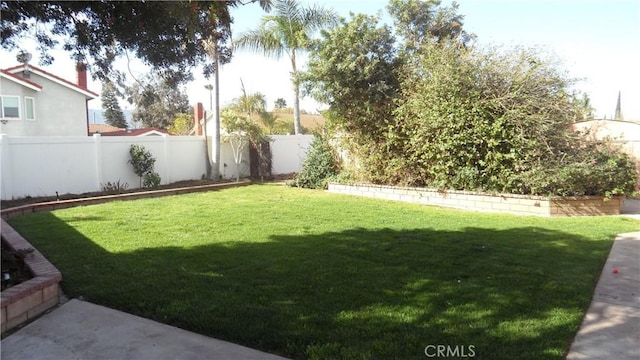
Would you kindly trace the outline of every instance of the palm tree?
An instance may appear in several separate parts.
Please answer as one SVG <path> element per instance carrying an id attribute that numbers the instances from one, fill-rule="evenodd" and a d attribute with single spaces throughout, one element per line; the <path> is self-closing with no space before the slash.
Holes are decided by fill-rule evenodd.
<path id="1" fill-rule="evenodd" d="M 315 6 L 308 8 L 300 7 L 296 0 L 276 0 L 273 6 L 275 13 L 263 16 L 259 27 L 240 35 L 234 43 L 234 47 L 248 49 L 255 52 L 261 52 L 266 56 L 281 58 L 284 52 L 288 55 L 292 66 L 291 79 L 294 91 L 294 126 L 296 135 L 300 133 L 299 84 L 296 56 L 298 51 L 307 50 L 310 45 L 310 38 L 313 33 L 323 28 L 335 25 L 337 21 L 337 14 L 331 9 L 327 9 Z"/>
<path id="2" fill-rule="evenodd" d="M 205 86 L 210 92 L 211 97 L 211 90 L 215 88 L 215 108 L 209 110 L 213 110 L 214 122 L 213 147 L 214 164 L 213 171 L 207 174 L 207 178 L 212 174 L 215 181 L 219 179 L 220 153 L 220 124 L 219 101 L 219 69 L 220 63 L 218 42 L 214 37 L 205 41 L 204 42 L 204 47 L 212 61 L 214 73 L 214 85 L 207 85 Z M 206 132 L 206 116 L 205 119 L 205 140 L 207 135 Z"/>
<path id="3" fill-rule="evenodd" d="M 270 135 L 274 134 L 277 123 L 277 120 L 280 118 L 272 113 L 265 111 L 263 111 L 260 115 L 259 121 L 262 123 L 266 130 L 268 135 Z"/>
<path id="4" fill-rule="evenodd" d="M 205 140 L 205 151 L 206 173 L 206 178 L 211 180 L 212 172 L 212 166 L 209 154 L 209 145 L 207 131 L 207 124 L 206 120 L 208 116 L 205 115 L 204 119 L 201 119 L 204 121 L 203 128 L 203 132 Z M 208 84 L 204 87 L 209 91 L 210 97 L 210 107 L 209 111 L 212 111 L 212 95 L 213 85 Z M 217 139 L 214 135 L 214 153 L 219 154 L 219 150 L 216 150 L 215 146 L 219 147 L 219 130 Z M 216 168 L 219 169 L 219 156 L 220 155 L 215 155 L 215 159 Z M 215 174 L 213 174 L 215 180 L 218 180 L 219 175 L 219 171 L 217 170 Z M 195 121 L 199 122 L 200 118 Z M 216 74 L 217 77 L 217 71 Z"/>
<path id="5" fill-rule="evenodd" d="M 266 106 L 266 102 L 265 95 L 259 92 L 251 94 L 247 94 L 243 81 L 240 79 L 242 95 L 238 98 L 234 99 L 234 103 L 233 105 L 237 108 L 239 112 L 243 113 L 251 117 L 251 115 L 255 113 L 259 114 L 265 111 Z"/>
<path id="6" fill-rule="evenodd" d="M 213 110 L 214 122 L 213 147 L 214 165 L 212 170 L 208 150 L 208 141 L 204 141 L 207 148 L 207 177 L 213 176 L 214 180 L 219 180 L 220 150 L 220 136 L 219 75 L 220 65 L 230 61 L 231 53 L 225 45 L 226 42 L 231 39 L 231 24 L 232 20 L 229 11 L 229 7 L 234 7 L 251 3 L 258 2 L 261 7 L 264 11 L 270 11 L 272 6 L 272 0 L 249 0 L 247 3 L 239 0 L 230 0 L 227 2 L 219 3 L 213 2 L 207 15 L 208 21 L 212 23 L 216 29 L 209 37 L 203 40 L 203 46 L 205 51 L 212 61 L 211 67 L 214 78 L 214 85 L 206 85 L 205 87 L 210 93 L 210 108 L 211 106 L 211 91 L 215 88 L 215 108 L 209 110 Z M 205 119 L 205 139 L 207 138 L 206 129 L 206 116 Z"/>

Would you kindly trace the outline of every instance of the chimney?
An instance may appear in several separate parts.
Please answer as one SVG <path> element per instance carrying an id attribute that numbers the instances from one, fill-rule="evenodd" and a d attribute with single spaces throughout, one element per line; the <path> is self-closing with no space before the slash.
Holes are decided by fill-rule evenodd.
<path id="1" fill-rule="evenodd" d="M 78 63 L 76 66 L 77 76 L 77 84 L 80 88 L 85 89 L 87 89 L 87 78 L 86 65 L 82 63 Z"/>
<path id="2" fill-rule="evenodd" d="M 194 119 L 195 125 L 194 123 L 195 136 L 199 136 L 203 135 L 202 127 L 200 123 L 200 122 L 204 117 L 203 103 L 196 103 L 194 106 Z"/>

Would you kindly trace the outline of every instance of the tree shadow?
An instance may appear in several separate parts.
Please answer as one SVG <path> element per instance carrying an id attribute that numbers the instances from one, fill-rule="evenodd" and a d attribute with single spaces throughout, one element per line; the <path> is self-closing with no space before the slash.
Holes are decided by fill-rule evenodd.
<path id="1" fill-rule="evenodd" d="M 429 228 L 405 229 L 374 229 L 356 228 L 343 231 L 301 235 L 272 235 L 267 242 L 238 242 L 183 248 L 175 246 L 138 249 L 127 253 L 109 253 L 50 212 L 12 219 L 11 223 L 63 273 L 63 289 L 67 294 L 206 335 L 294 358 L 399 358 L 425 358 L 424 349 L 428 345 L 472 346 L 477 359 L 560 359 L 565 355 L 589 304 L 594 287 L 612 241 L 597 241 L 565 232 L 525 226 L 502 230 L 469 227 L 458 231 L 442 231 Z M 48 223 L 46 234 L 33 231 L 28 224 L 34 220 Z"/>

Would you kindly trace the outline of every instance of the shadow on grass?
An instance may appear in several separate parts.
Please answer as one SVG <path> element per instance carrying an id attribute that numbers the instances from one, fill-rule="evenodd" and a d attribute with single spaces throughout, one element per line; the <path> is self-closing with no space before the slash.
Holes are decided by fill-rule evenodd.
<path id="1" fill-rule="evenodd" d="M 89 301 L 139 315 L 206 335 L 294 358 L 319 358 L 424 359 L 426 345 L 464 346 L 468 357 L 470 345 L 477 359 L 559 359 L 563 357 L 579 326 L 610 246 L 611 241 L 596 241 L 567 233 L 531 227 L 502 230 L 467 228 L 457 231 L 436 231 L 432 229 L 358 229 L 298 236 L 272 235 L 269 242 L 239 242 L 185 248 L 175 247 L 147 248 L 128 253 L 109 253 L 49 212 L 12 219 L 11 223 L 63 272 L 63 290 L 72 297 L 83 296 Z M 46 232 L 29 226 L 31 220 L 46 223 Z"/>

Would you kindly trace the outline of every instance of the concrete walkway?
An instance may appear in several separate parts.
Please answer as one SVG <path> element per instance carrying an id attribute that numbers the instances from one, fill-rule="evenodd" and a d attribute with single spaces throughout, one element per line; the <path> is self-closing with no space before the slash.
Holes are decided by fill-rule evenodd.
<path id="1" fill-rule="evenodd" d="M 1 341 L 1 356 L 3 360 L 85 359 L 89 360 L 112 359 L 134 359 L 138 360 L 175 359 L 187 360 L 206 359 L 258 359 L 275 360 L 284 358 L 190 332 L 126 313 L 74 299 L 68 302 Z"/>
<path id="2" fill-rule="evenodd" d="M 621 234 L 616 238 L 594 293 L 594 297 L 567 357 L 567 360 L 598 359 L 636 360 L 640 359 L 640 232 Z M 616 274 L 613 269 L 618 269 Z"/>

